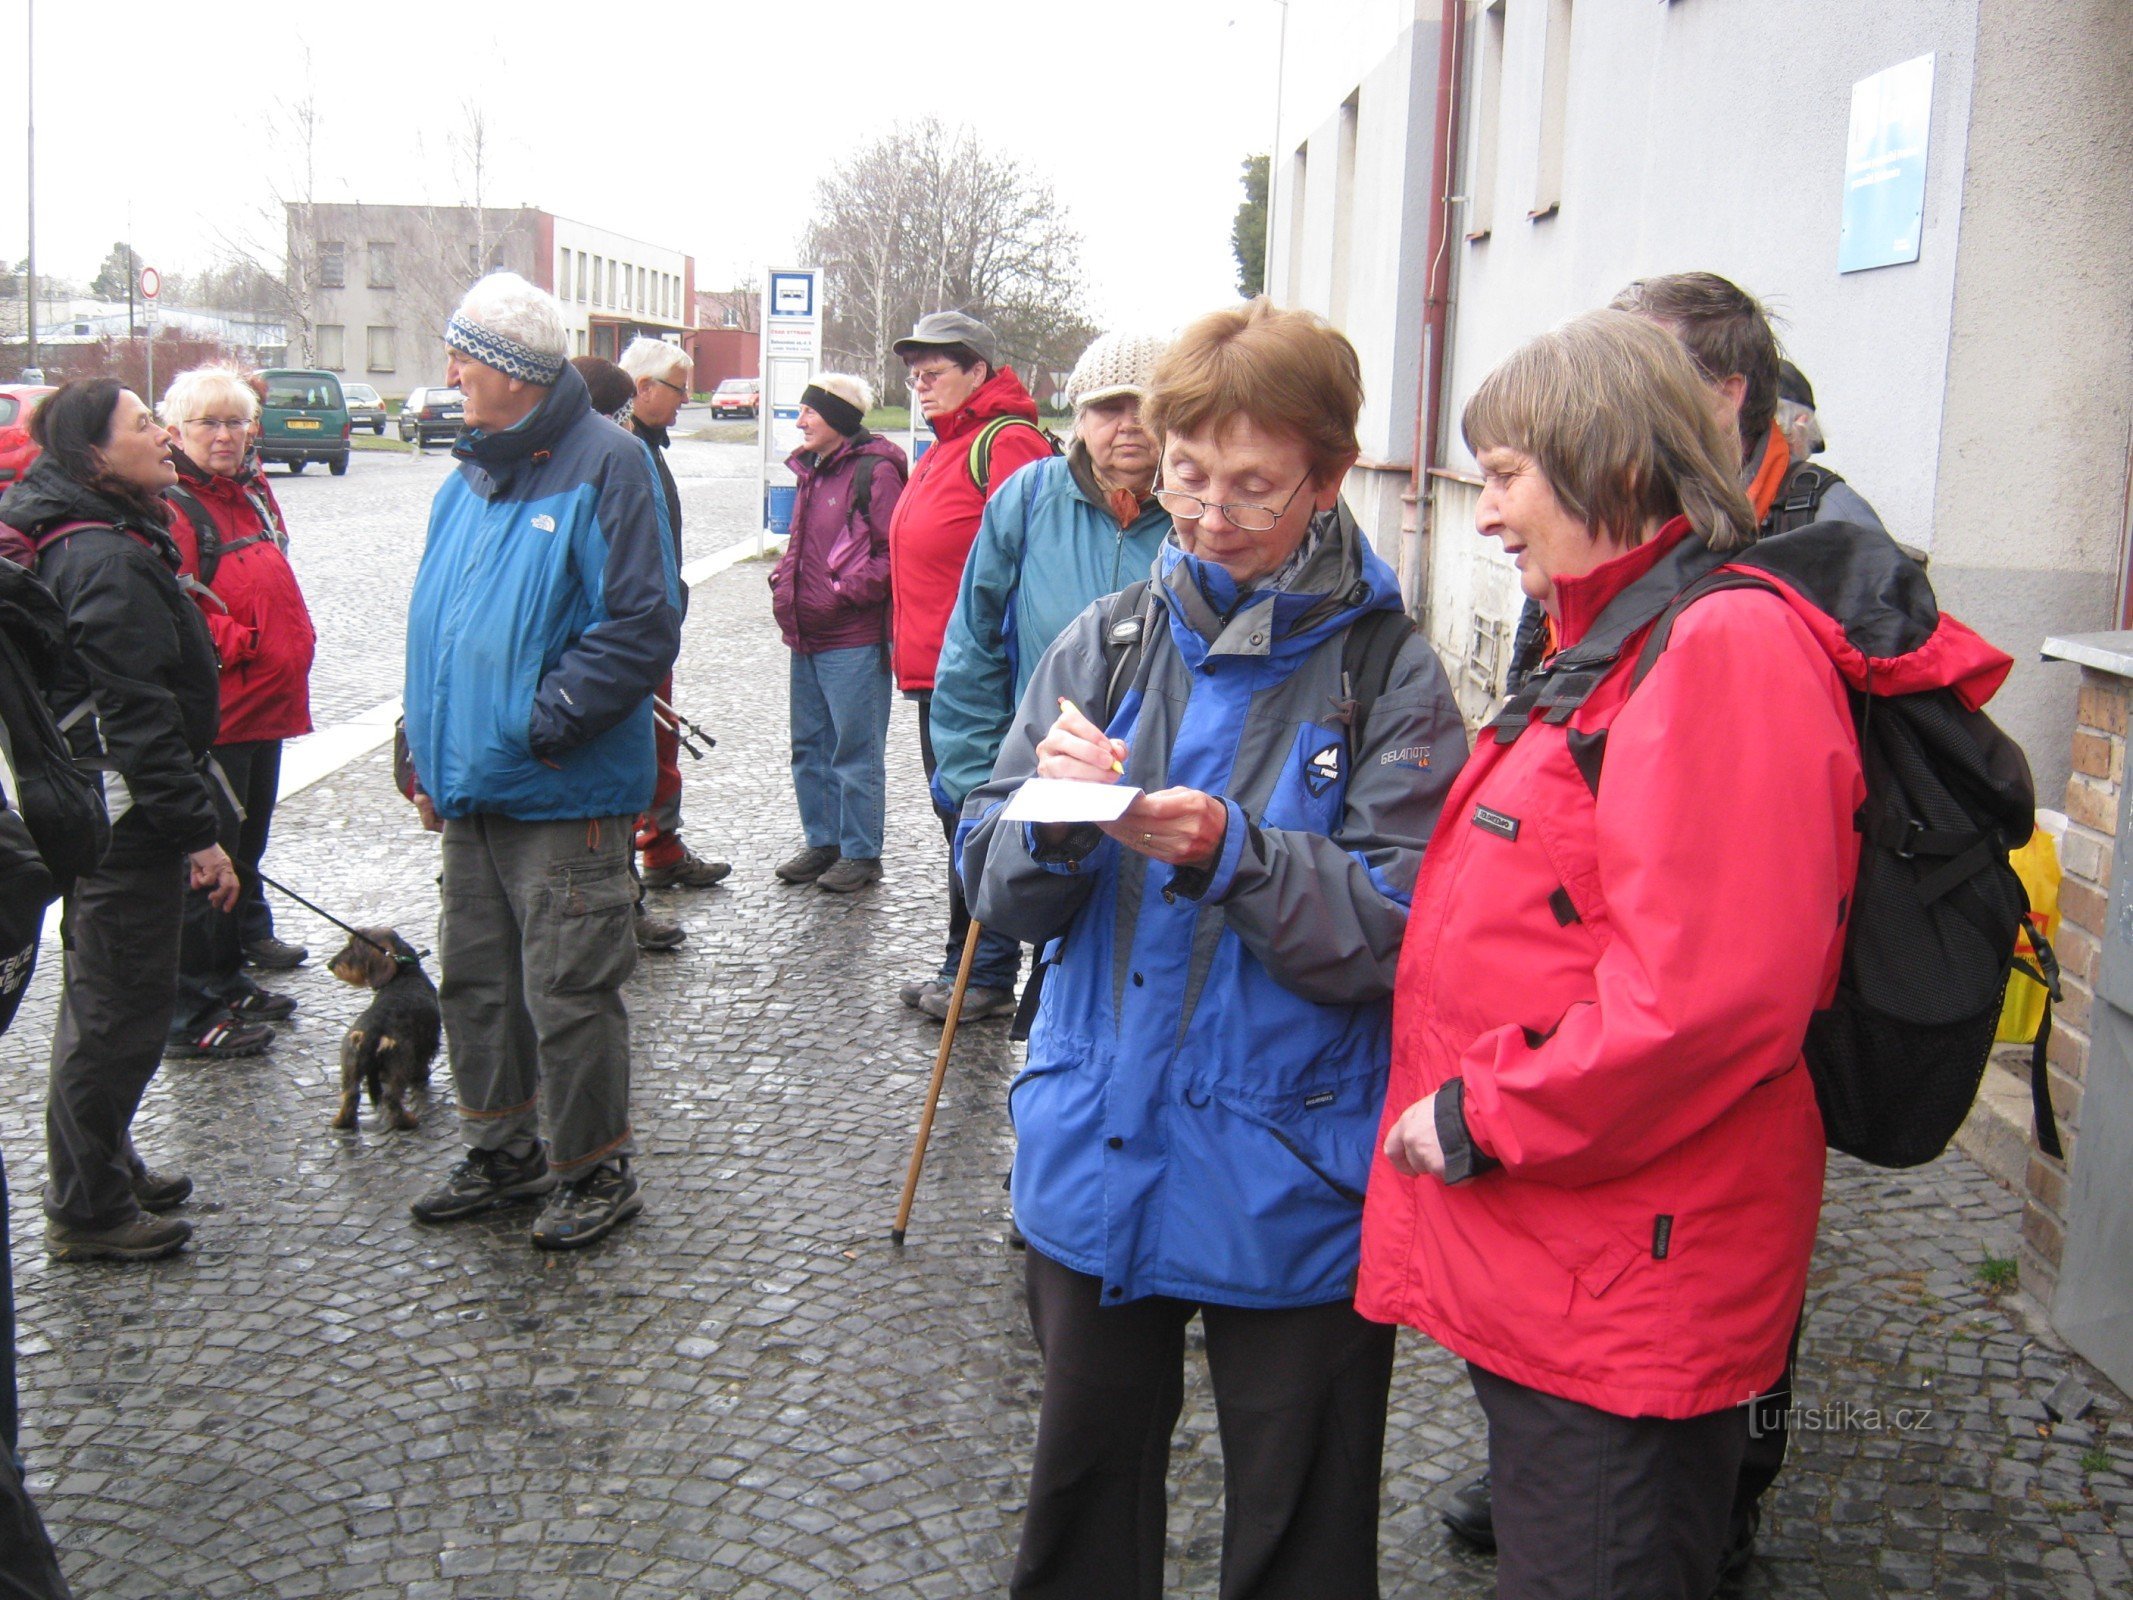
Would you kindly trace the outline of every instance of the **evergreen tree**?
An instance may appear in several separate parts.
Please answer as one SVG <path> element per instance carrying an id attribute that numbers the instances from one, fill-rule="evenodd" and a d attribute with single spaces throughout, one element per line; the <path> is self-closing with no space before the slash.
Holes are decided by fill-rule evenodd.
<path id="1" fill-rule="evenodd" d="M 1241 295 L 1250 298 L 1264 292 L 1266 275 L 1269 156 L 1253 155 L 1242 161 L 1242 179 L 1245 195 L 1236 212 L 1232 232 L 1233 249 L 1238 265 L 1237 285 Z"/>

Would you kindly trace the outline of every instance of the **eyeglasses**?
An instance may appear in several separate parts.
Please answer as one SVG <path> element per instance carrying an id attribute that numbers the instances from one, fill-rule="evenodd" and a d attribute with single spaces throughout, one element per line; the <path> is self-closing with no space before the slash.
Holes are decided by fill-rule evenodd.
<path id="1" fill-rule="evenodd" d="M 686 400 L 688 396 L 688 390 L 665 379 L 654 377 L 651 381 L 669 389 Z"/>
<path id="2" fill-rule="evenodd" d="M 910 367 L 907 372 L 910 386 L 915 389 L 925 389 L 949 375 L 962 370 L 950 362 L 930 367 Z"/>
<path id="3" fill-rule="evenodd" d="M 1309 473 L 1292 490 L 1279 509 L 1253 503 L 1231 503 L 1209 502 L 1195 496 L 1171 489 L 1157 488 L 1153 496 L 1175 520 L 1198 522 L 1209 510 L 1219 510 L 1232 525 L 1243 531 L 1258 532 L 1269 531 L 1276 526 L 1302 487 L 1311 480 Z"/>
<path id="4" fill-rule="evenodd" d="M 245 434 L 249 432 L 252 425 L 250 419 L 232 418 L 192 418 L 185 421 L 184 426 L 196 428 L 210 435 L 222 432 Z"/>

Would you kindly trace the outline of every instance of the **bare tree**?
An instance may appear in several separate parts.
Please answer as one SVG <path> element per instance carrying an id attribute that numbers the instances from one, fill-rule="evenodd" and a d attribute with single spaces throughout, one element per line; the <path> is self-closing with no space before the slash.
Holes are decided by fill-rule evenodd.
<path id="1" fill-rule="evenodd" d="M 889 392 L 901 386 L 902 374 L 889 348 L 924 311 L 961 308 L 994 327 L 1008 362 L 1041 371 L 1072 362 L 1093 332 L 1084 313 L 1080 234 L 1056 203 L 1050 185 L 1011 158 L 986 149 L 973 132 L 928 119 L 880 134 L 818 183 L 814 218 L 802 237 L 803 254 L 826 271 L 828 320 L 824 354 L 873 376 Z"/>

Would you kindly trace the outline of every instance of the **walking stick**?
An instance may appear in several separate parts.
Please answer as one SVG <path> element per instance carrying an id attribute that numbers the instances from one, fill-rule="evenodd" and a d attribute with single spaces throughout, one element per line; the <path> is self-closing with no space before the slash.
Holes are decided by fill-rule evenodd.
<path id="1" fill-rule="evenodd" d="M 982 928 L 975 918 L 969 924 L 917 1135 L 891 1236 L 892 1243 L 902 1247 L 954 1039 L 957 1029 Z"/>

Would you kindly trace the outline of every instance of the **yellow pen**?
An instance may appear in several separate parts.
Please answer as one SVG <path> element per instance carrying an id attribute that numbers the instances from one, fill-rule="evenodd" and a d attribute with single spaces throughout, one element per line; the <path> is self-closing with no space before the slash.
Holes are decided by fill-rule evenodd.
<path id="1" fill-rule="evenodd" d="M 1071 711 L 1085 720 L 1089 720 L 1069 698 L 1062 696 L 1057 699 L 1061 710 Z M 1125 772 L 1123 765 L 1120 761 L 1114 758 L 1111 764 L 1112 771 L 1123 776 Z"/>

